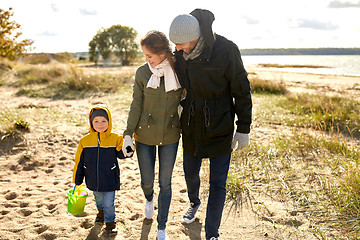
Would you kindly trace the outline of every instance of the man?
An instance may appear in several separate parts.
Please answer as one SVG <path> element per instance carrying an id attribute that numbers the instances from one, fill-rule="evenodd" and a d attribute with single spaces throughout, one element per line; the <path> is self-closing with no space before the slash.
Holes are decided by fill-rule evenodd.
<path id="1" fill-rule="evenodd" d="M 177 16 L 170 25 L 169 39 L 176 45 L 175 55 L 176 59 L 175 68 L 182 86 L 186 89 L 187 96 L 181 103 L 183 108 L 181 116 L 183 147 L 183 164 L 190 205 L 189 209 L 183 217 L 182 221 L 189 224 L 195 220 L 195 215 L 200 206 L 199 190 L 200 186 L 199 172 L 203 158 L 210 158 L 210 185 L 205 224 L 206 239 L 218 239 L 222 213 L 226 196 L 226 183 L 232 150 L 237 145 L 236 150 L 246 147 L 249 142 L 249 135 L 251 122 L 252 104 L 249 81 L 246 74 L 238 47 L 232 42 L 212 31 L 212 23 L 215 19 L 213 14 L 208 10 L 196 9 L 192 13 Z M 234 130 L 235 113 L 237 117 L 235 135 Z"/>

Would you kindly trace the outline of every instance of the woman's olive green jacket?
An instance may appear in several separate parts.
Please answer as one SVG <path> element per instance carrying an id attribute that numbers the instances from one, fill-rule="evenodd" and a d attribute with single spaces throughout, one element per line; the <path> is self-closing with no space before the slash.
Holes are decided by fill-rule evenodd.
<path id="1" fill-rule="evenodd" d="M 181 128 L 179 118 L 178 109 L 181 97 L 183 91 L 182 88 L 174 91 L 165 92 L 164 78 L 161 77 L 160 86 L 156 89 L 146 87 L 149 79 L 152 74 L 147 63 L 137 69 L 135 77 L 135 81 L 133 89 L 133 97 L 127 122 L 127 127 L 124 132 L 124 136 L 127 135 L 133 136 L 136 141 L 149 145 L 165 145 L 174 143 L 179 141 Z"/>

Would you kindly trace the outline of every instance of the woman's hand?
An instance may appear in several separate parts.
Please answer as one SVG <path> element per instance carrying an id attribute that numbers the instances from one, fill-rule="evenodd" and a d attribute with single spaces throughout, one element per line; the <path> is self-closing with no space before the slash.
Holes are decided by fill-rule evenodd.
<path id="1" fill-rule="evenodd" d="M 135 149 L 132 139 L 129 135 L 125 135 L 124 138 L 124 142 L 122 148 L 122 149 L 124 156 L 129 157 L 131 157 L 133 154 L 135 150 Z"/>

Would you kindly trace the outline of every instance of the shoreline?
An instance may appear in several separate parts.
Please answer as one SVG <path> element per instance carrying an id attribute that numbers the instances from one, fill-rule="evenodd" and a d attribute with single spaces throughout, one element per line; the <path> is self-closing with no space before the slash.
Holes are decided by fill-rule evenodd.
<path id="1" fill-rule="evenodd" d="M 315 64 L 312 68 L 310 64 L 309 67 L 293 67 L 295 68 L 287 67 L 272 67 L 256 66 L 261 64 L 253 64 L 251 65 L 245 66 L 245 69 L 256 69 L 259 71 L 279 72 L 284 73 L 295 73 L 306 74 L 321 75 L 328 76 L 343 77 L 347 77 L 360 78 L 360 75 L 343 74 L 339 73 L 340 74 L 332 73 L 320 73 L 304 71 L 295 71 L 297 70 L 290 71 L 289 68 L 294 69 L 302 69 L 306 68 L 311 69 L 330 68 L 332 67 L 321 67 L 323 66 L 316 67 L 316 65 Z"/>
<path id="2" fill-rule="evenodd" d="M 333 75 L 342 76 L 349 76 L 360 77 L 360 71 L 358 67 L 360 60 L 360 55 L 267 55 L 265 56 L 243 56 L 242 60 L 246 68 L 265 68 L 270 69 L 270 66 L 272 71 L 279 71 L 284 70 L 287 72 L 295 72 L 317 74 Z M 280 66 L 288 66 L 282 69 L 277 68 Z"/>
<path id="3" fill-rule="evenodd" d="M 344 76 L 328 74 L 324 74 L 304 73 L 297 72 L 275 71 L 271 69 L 258 68 L 254 67 L 248 67 L 247 70 L 249 74 L 249 79 L 256 77 L 263 80 L 267 80 L 281 82 L 285 84 L 288 89 L 292 92 L 306 92 L 310 93 L 314 92 L 318 93 L 319 89 L 323 93 L 338 94 L 342 95 L 344 94 L 350 96 L 348 97 L 360 98 L 360 76 Z"/>

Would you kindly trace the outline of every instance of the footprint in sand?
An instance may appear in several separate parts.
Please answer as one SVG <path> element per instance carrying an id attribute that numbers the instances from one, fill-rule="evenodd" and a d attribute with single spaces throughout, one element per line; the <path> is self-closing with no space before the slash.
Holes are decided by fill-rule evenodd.
<path id="1" fill-rule="evenodd" d="M 6 200 L 12 200 L 16 198 L 17 198 L 17 194 L 15 192 L 11 192 L 5 195 Z"/>
<path id="2" fill-rule="evenodd" d="M 48 240 L 52 240 L 57 238 L 58 236 L 56 234 L 47 232 L 44 232 L 44 233 L 40 235 L 43 239 Z"/>
<path id="3" fill-rule="evenodd" d="M 30 163 L 23 166 L 23 170 L 26 171 L 31 171 L 35 169 L 35 167 L 39 165 L 38 163 L 34 162 L 32 163 Z"/>
<path id="4" fill-rule="evenodd" d="M 26 217 L 32 214 L 34 212 L 28 209 L 21 209 L 20 211 L 24 217 Z"/>
<path id="5" fill-rule="evenodd" d="M 49 168 L 53 168 L 57 165 L 53 163 L 54 164 L 51 164 L 47 167 Z"/>
<path id="6" fill-rule="evenodd" d="M 127 176 L 127 179 L 131 181 L 137 180 L 132 176 Z"/>
<path id="7" fill-rule="evenodd" d="M 137 213 L 137 214 L 134 215 L 129 218 L 131 219 L 129 220 L 134 221 L 138 219 L 141 218 L 141 215 Z"/>
<path id="8" fill-rule="evenodd" d="M 50 204 L 47 206 L 48 210 L 52 210 L 58 205 L 54 204 Z"/>
<path id="9" fill-rule="evenodd" d="M 4 210 L 2 212 L 1 210 L 1 215 L 5 215 L 9 213 L 11 211 Z"/>
<path id="10" fill-rule="evenodd" d="M 29 203 L 23 202 L 21 203 L 20 204 L 20 208 L 24 208 L 29 206 Z"/>
<path id="11" fill-rule="evenodd" d="M 56 206 L 57 208 L 57 204 L 50 204 L 47 206 L 47 210 L 48 209 L 50 214 L 52 214 L 56 212 L 57 210 Z"/>
<path id="12" fill-rule="evenodd" d="M 181 188 L 180 193 L 186 193 L 188 191 L 186 189 L 182 189 Z"/>
<path id="13" fill-rule="evenodd" d="M 122 168 L 125 170 L 130 170 L 131 168 L 130 169 L 129 165 L 127 165 Z"/>
<path id="14" fill-rule="evenodd" d="M 49 229 L 49 227 L 45 225 L 35 225 L 36 230 L 35 230 L 38 234 L 42 234 L 44 232 Z"/>
<path id="15" fill-rule="evenodd" d="M 8 168 L 13 171 L 17 170 L 17 166 L 16 165 L 12 165 Z"/>
<path id="16" fill-rule="evenodd" d="M 17 205 L 13 203 L 8 203 L 4 205 L 6 208 L 13 208 L 17 207 Z"/>
<path id="17" fill-rule="evenodd" d="M 95 224 L 91 223 L 89 219 L 86 219 L 82 222 L 81 227 L 87 229 L 88 229 L 93 227 L 94 225 Z"/>
<path id="18" fill-rule="evenodd" d="M 32 194 L 28 192 L 26 192 L 22 194 L 24 197 L 28 197 L 32 196 Z"/>

